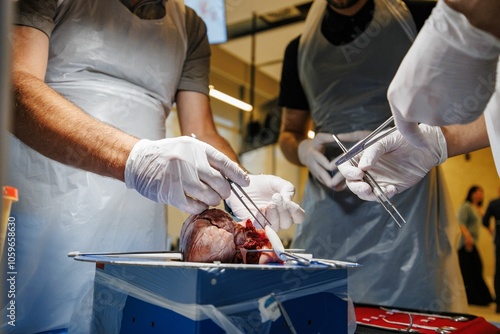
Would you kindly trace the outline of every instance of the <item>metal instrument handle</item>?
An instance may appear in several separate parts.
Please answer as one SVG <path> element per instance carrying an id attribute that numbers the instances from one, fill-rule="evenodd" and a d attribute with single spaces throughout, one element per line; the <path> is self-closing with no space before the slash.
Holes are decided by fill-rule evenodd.
<path id="1" fill-rule="evenodd" d="M 381 188 L 375 180 L 367 170 L 364 173 L 363 181 L 369 184 L 372 190 L 378 201 L 384 208 L 400 228 L 402 226 L 399 220 L 406 224 L 405 220 L 396 208 L 383 192 Z M 337 144 L 342 150 L 342 151 L 347 152 L 347 149 L 334 133 L 332 135 Z M 357 167 L 358 165 L 356 161 L 352 157 L 348 160 L 352 166 Z"/>
<path id="2" fill-rule="evenodd" d="M 367 148 L 375 143 L 379 140 L 385 137 L 395 131 L 397 127 L 393 127 L 384 132 L 380 132 L 387 127 L 393 120 L 393 116 L 389 118 L 366 137 L 358 142 L 349 149 L 345 151 L 343 155 L 341 155 L 335 163 L 337 166 L 341 164 L 346 162 L 365 150 Z"/>
<path id="3" fill-rule="evenodd" d="M 245 202 L 243 198 L 239 195 L 238 191 L 248 200 L 257 211 L 264 219 L 265 223 L 266 223 L 270 226 L 272 226 L 268 219 L 266 217 L 261 211 L 255 203 L 243 189 L 240 185 L 227 178 L 228 181 L 234 194 L 238 197 L 240 201 L 244 206 L 259 225 L 262 229 L 265 229 L 264 225 L 260 222 L 256 216 L 248 206 Z"/>

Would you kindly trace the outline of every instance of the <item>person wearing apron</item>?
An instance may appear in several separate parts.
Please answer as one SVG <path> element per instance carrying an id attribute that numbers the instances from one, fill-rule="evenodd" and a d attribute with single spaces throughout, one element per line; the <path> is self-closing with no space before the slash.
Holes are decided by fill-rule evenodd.
<path id="1" fill-rule="evenodd" d="M 362 266 L 349 271 L 348 284 L 349 295 L 354 302 L 436 311 L 464 312 L 467 305 L 456 252 L 459 233 L 440 172 L 437 168 L 431 171 L 413 189 L 393 197 L 393 203 L 408 222 L 399 228 L 379 203 L 364 201 L 349 190 L 335 191 L 310 173 L 304 190 L 302 207 L 307 211 L 304 223 L 297 227 L 292 247 L 305 249 L 316 257 L 358 262 Z M 328 27 L 329 20 L 333 20 L 336 14 L 326 6 L 339 1 L 315 0 L 311 6 L 298 46 L 297 63 L 287 61 L 290 50 L 285 55 L 280 100 L 284 113 L 280 144 L 288 160 L 305 164 L 300 158 L 300 145 L 306 141 L 304 128 L 293 134 L 287 133 L 287 129 L 295 129 L 308 118 L 312 119 L 316 135 L 343 134 L 354 142 L 359 139 L 355 134 L 364 134 L 373 130 L 391 115 L 386 96 L 388 86 L 416 33 L 415 24 L 405 4 L 397 0 L 352 1 L 360 10 L 350 20 L 365 22 L 361 29 L 355 28 L 347 41 L 335 41 L 335 36 L 326 39 L 324 30 L 335 31 L 338 27 Z M 286 85 L 297 86 L 296 82 L 287 82 L 284 77 L 291 78 L 285 71 L 295 65 L 306 103 L 287 106 L 286 94 L 293 90 Z M 342 152 L 328 141 L 322 148 L 330 162 Z M 349 26 L 349 16 L 343 22 Z"/>
<path id="2" fill-rule="evenodd" d="M 388 98 L 398 131 L 375 147 L 370 148 L 363 154 L 367 163 L 359 167 L 372 169 L 374 178 L 382 180 L 387 189 L 392 188 L 394 193 L 401 192 L 417 183 L 421 178 L 410 175 L 419 170 L 427 170 L 443 162 L 448 158 L 488 147 L 491 149 L 497 172 L 500 176 L 500 78 L 497 74 L 500 64 L 500 33 L 496 19 L 500 10 L 499 2 L 491 1 L 440 0 L 436 7 L 403 60 L 388 89 Z M 348 185 L 352 191 L 366 199 L 373 200 L 373 196 L 365 192 L 366 185 L 359 181 L 358 171 L 342 165 L 341 171 L 348 176 Z M 436 161 L 430 154 L 417 161 L 406 162 L 404 157 L 412 153 L 404 147 L 409 145 L 427 150 L 440 150 L 444 152 L 443 158 Z M 388 170 L 382 166 L 388 161 L 404 166 L 405 172 L 398 175 L 388 175 Z M 429 130 L 439 134 L 438 138 L 428 136 Z M 443 140 L 445 150 L 441 150 Z"/>
<path id="3" fill-rule="evenodd" d="M 49 159 L 31 149 L 11 134 L 9 145 L 9 170 L 7 181 L 19 188 L 21 200 L 11 213 L 17 220 L 17 267 L 16 326 L 2 325 L 1 332 L 31 333 L 68 328 L 72 317 L 89 317 L 91 310 L 80 310 L 80 305 L 91 291 L 95 265 L 72 260 L 66 255 L 71 251 L 129 251 L 164 250 L 166 246 L 166 227 L 163 206 L 147 199 L 117 180 L 77 169 Z M 180 2 L 167 1 L 167 16 L 158 20 L 139 20 L 119 1 L 73 0 L 62 2 L 57 11 L 55 28 L 52 32 L 46 78 L 46 83 L 92 116 L 140 138 L 160 139 L 165 137 L 164 119 L 172 106 L 187 48 L 187 38 L 184 24 L 185 8 Z M 121 29 L 131 29 L 136 38 L 118 39 L 112 37 L 122 33 Z M 101 39 L 93 31 L 95 24 L 108 32 Z M 170 34 L 170 44 L 157 43 L 161 34 Z M 140 56 L 130 57 L 138 47 L 133 41 L 142 41 Z M 78 158 L 85 158 L 78 152 L 67 152 Z M 161 31 L 155 33 L 158 22 L 163 22 Z M 119 79 L 122 72 L 126 73 L 127 80 Z M 169 48 L 176 48 L 178 52 L 167 52 Z M 149 68 L 149 64 L 157 64 L 158 68 Z M 73 37 L 78 30 L 78 38 Z"/>
<path id="4" fill-rule="evenodd" d="M 254 194 L 254 199 L 265 207 L 277 193 L 285 211 L 278 203 L 267 212 L 284 213 L 293 206 L 292 218 L 300 220 L 304 210 L 290 200 L 295 190 L 291 183 L 273 175 L 249 175 L 236 163 L 237 155 L 215 129 L 208 98 L 208 82 L 210 51 L 204 22 L 180 0 L 131 1 L 125 0 L 20 0 L 18 4 L 19 15 L 16 19 L 13 65 L 13 85 L 17 88 L 16 102 L 23 105 L 17 108 L 16 136 L 9 134 L 9 153 L 7 183 L 18 187 L 20 199 L 11 213 L 16 223 L 16 296 L 2 305 L 2 318 L 12 314 L 11 301 L 15 301 L 14 322 L 2 321 L 1 333 L 74 332 L 88 333 L 92 312 L 94 265 L 75 261 L 67 256 L 71 251 L 94 252 L 165 251 L 167 235 L 163 204 L 177 205 L 169 200 L 181 197 L 196 204 L 183 211 L 189 212 L 217 205 L 232 193 L 225 175 Z M 74 141 L 108 143 L 110 134 L 121 149 L 123 142 L 135 144 L 126 153 L 126 166 L 116 176 L 89 168 L 89 162 L 102 161 L 83 150 L 74 149 Z M 175 101 L 183 137 L 165 139 L 165 121 Z M 33 149 L 44 140 L 53 145 L 58 155 L 52 160 Z M 53 118 L 36 124 L 31 135 L 25 135 L 26 114 Z M 164 156 L 178 148 L 167 143 L 186 144 L 184 150 L 170 159 Z M 292 220 L 282 213 L 274 220 L 277 229 Z M 188 178 L 194 182 L 191 197 L 183 187 Z M 81 134 L 80 125 L 88 132 L 94 129 L 106 129 L 104 133 Z M 207 190 L 215 196 L 205 201 L 198 196 Z M 52 136 L 52 127 L 65 133 L 67 137 Z M 90 153 L 120 154 L 124 152 L 95 150 Z M 159 155 L 159 159 L 148 165 L 140 162 Z M 73 130 L 61 123 L 72 124 L 79 136 L 75 141 Z M 239 211 L 238 200 L 228 204 L 235 211 Z M 85 124 L 74 124 L 74 119 L 83 119 Z M 153 148 L 154 152 L 144 153 L 144 148 Z M 20 66 L 21 62 L 30 63 L 28 68 Z M 188 136 L 195 132 L 200 140 Z M 219 179 L 217 186 L 209 183 Z"/>

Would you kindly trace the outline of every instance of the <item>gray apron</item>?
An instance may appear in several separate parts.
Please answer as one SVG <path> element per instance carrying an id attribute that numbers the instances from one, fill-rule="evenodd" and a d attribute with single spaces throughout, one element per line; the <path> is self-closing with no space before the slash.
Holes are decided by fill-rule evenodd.
<path id="1" fill-rule="evenodd" d="M 127 189 L 124 183 L 67 166 L 46 158 L 11 136 L 10 145 L 8 184 L 18 188 L 20 200 L 11 211 L 17 222 L 16 258 L 17 266 L 16 327 L 3 326 L 0 331 L 4 333 L 14 330 L 20 333 L 31 333 L 60 328 L 68 328 L 71 321 L 88 319 L 92 313 L 84 299 L 90 297 L 95 267 L 66 257 L 69 251 L 123 251 L 164 250 L 166 246 L 166 229 L 164 206 L 146 199 L 133 190 Z M 185 21 L 185 9 L 182 1 L 167 1 L 167 17 L 157 20 L 142 20 L 135 16 L 118 0 L 68 0 L 61 3 L 56 18 L 56 27 L 51 37 L 46 82 L 59 93 L 97 119 L 111 124 L 137 137 L 155 140 L 165 138 L 165 119 L 172 106 L 187 48 Z M 84 153 L 68 150 L 68 154 L 77 162 L 85 157 Z M 83 332 L 87 330 L 79 325 L 77 329 Z"/>
<path id="2" fill-rule="evenodd" d="M 297 226 L 293 248 L 304 248 L 318 257 L 358 262 L 363 266 L 349 271 L 349 295 L 355 302 L 440 311 L 462 312 L 466 310 L 466 300 L 456 253 L 459 232 L 450 207 L 446 205 L 448 196 L 439 172 L 436 168 L 414 187 L 394 197 L 393 202 L 407 220 L 407 224 L 399 228 L 379 203 L 362 201 L 348 190 L 336 192 L 323 186 L 312 177 L 308 179 L 304 192 L 302 205 L 306 212 L 306 218 L 303 224 Z M 413 21 L 405 5 L 398 0 L 375 0 L 375 16 L 364 33 L 348 44 L 341 46 L 334 46 L 325 39 L 320 30 L 321 19 L 326 8 L 325 0 L 318 0 L 313 3 L 307 18 L 305 30 L 300 40 L 298 58 L 299 76 L 308 99 L 316 132 L 343 133 L 361 130 L 373 130 L 391 115 L 386 96 L 387 88 L 400 63 L 411 44 L 415 30 Z M 331 159 L 338 153 L 331 149 L 327 154 Z"/>

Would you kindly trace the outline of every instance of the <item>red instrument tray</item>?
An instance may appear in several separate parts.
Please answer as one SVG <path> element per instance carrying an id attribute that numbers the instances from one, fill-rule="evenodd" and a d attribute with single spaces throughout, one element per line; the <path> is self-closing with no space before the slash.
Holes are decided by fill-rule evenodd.
<path id="1" fill-rule="evenodd" d="M 445 313 L 434 313 L 423 311 L 407 309 L 387 307 L 382 307 L 377 305 L 355 304 L 355 308 L 357 327 L 356 334 L 413 333 L 429 334 L 434 333 L 473 334 L 496 334 L 500 333 L 500 329 L 485 320 L 485 318 L 467 314 Z M 448 332 L 446 329 L 451 327 L 455 328 Z M 464 321 L 455 321 L 460 317 Z"/>

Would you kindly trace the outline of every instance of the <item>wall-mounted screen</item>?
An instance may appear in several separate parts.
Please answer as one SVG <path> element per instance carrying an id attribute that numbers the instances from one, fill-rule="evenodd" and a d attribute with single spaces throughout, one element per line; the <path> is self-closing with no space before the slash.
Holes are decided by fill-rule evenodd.
<path id="1" fill-rule="evenodd" d="M 207 33 L 210 44 L 218 44 L 227 42 L 227 28 L 226 24 L 225 1 L 223 0 L 185 0 L 184 3 L 195 11 L 204 21 L 207 27 Z"/>

